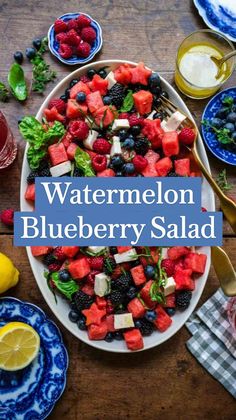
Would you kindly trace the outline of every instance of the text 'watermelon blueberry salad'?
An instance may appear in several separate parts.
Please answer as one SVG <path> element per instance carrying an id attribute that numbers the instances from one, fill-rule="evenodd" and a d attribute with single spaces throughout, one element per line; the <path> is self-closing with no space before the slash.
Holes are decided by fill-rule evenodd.
<path id="1" fill-rule="evenodd" d="M 33 203 L 35 199 L 35 176 L 85 176 L 114 177 L 139 176 L 152 177 L 201 176 L 186 146 L 191 146 L 196 135 L 191 128 L 179 128 L 183 120 L 183 115 L 178 112 L 167 118 L 162 106 L 162 97 L 168 97 L 167 92 L 163 91 L 159 75 L 148 70 L 142 62 L 136 66 L 121 64 L 113 72 L 104 67 L 97 71 L 90 68 L 85 76 L 72 80 L 62 97 L 51 100 L 45 110 L 42 123 L 29 116 L 24 118 L 19 125 L 22 135 L 28 142 L 27 158 L 31 170 L 27 179 L 28 185 L 25 194 L 25 199 Z M 143 348 L 143 336 L 150 335 L 155 329 L 162 333 L 170 326 L 176 309 L 183 310 L 189 306 L 196 277 L 204 273 L 206 261 L 206 255 L 198 253 L 187 247 L 173 247 L 166 250 L 156 247 L 73 247 L 32 247 L 32 254 L 36 257 L 41 257 L 48 270 L 46 276 L 50 288 L 67 299 L 71 307 L 69 317 L 72 322 L 76 322 L 80 330 L 87 330 L 90 339 L 111 341 L 125 339 L 128 349 L 138 350 Z"/>

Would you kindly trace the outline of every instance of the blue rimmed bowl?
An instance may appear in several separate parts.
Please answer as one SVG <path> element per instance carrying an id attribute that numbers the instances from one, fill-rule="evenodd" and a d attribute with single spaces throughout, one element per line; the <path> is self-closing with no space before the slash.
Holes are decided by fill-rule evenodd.
<path id="1" fill-rule="evenodd" d="M 231 165 L 236 166 L 236 154 L 222 147 L 213 131 L 208 129 L 204 125 L 201 129 L 203 138 L 207 146 L 214 156 L 226 163 Z M 236 103 L 236 87 L 232 87 L 224 90 L 215 95 L 208 103 L 203 112 L 202 120 L 210 121 L 214 117 L 216 113 L 222 106 L 222 100 L 227 96 L 232 96 Z"/>
<path id="2" fill-rule="evenodd" d="M 67 13 L 57 18 L 67 22 L 72 19 L 76 18 L 82 14 L 91 19 L 91 26 L 96 32 L 96 38 L 91 48 L 90 55 L 85 58 L 80 58 L 74 55 L 70 59 L 65 59 L 59 55 L 59 44 L 56 38 L 56 34 L 54 30 L 54 24 L 51 25 L 48 32 L 48 45 L 51 52 L 55 57 L 63 63 L 69 65 L 80 65 L 87 63 L 92 60 L 95 55 L 99 52 L 102 47 L 103 40 L 102 37 L 102 30 L 100 24 L 96 21 L 89 15 L 84 13 Z"/>

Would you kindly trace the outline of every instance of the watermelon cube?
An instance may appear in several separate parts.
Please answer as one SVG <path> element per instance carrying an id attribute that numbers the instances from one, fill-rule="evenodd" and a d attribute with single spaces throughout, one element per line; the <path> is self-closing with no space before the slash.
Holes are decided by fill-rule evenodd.
<path id="1" fill-rule="evenodd" d="M 113 111 L 108 105 L 100 108 L 94 112 L 94 116 L 96 125 L 99 127 L 100 127 L 102 123 L 103 128 L 108 126 L 112 123 L 116 116 L 114 110 L 115 112 L 114 108 Z"/>
<path id="2" fill-rule="evenodd" d="M 156 308 L 156 312 L 157 316 L 156 321 L 155 319 L 154 324 L 159 331 L 162 332 L 166 331 L 170 326 L 172 323 L 172 319 L 160 305 L 159 304 Z"/>
<path id="3" fill-rule="evenodd" d="M 90 270 L 90 266 L 88 261 L 86 257 L 82 257 L 78 259 L 73 261 L 68 265 L 68 269 L 73 279 L 82 279 L 87 275 L 89 274 Z"/>
<path id="4" fill-rule="evenodd" d="M 126 343 L 127 346 L 129 350 L 139 350 L 143 348 L 144 346 L 143 339 L 140 331 L 138 330 L 140 329 L 133 329 L 123 333 Z"/>
<path id="5" fill-rule="evenodd" d="M 148 80 L 152 72 L 152 71 L 146 68 L 143 62 L 139 62 L 138 65 L 130 69 L 131 75 L 131 83 L 134 84 L 139 83 L 146 86 L 148 85 Z"/>
<path id="6" fill-rule="evenodd" d="M 87 96 L 90 92 L 90 87 L 89 89 L 88 85 L 81 81 L 80 81 L 74 85 L 70 90 L 70 97 L 71 99 L 75 99 L 78 93 L 81 92 L 85 93 Z"/>
<path id="7" fill-rule="evenodd" d="M 156 166 L 155 165 L 158 160 L 159 160 L 160 156 L 159 154 L 150 149 L 145 155 L 144 157 L 147 159 L 148 163 L 148 164 L 144 170 L 142 171 L 141 172 L 143 176 L 148 177 L 153 177 L 157 176 Z"/>
<path id="8" fill-rule="evenodd" d="M 192 252 L 185 257 L 184 262 L 184 267 L 188 269 L 192 269 L 192 271 L 199 274 L 203 274 L 205 270 L 206 263 L 207 257 L 205 254 L 200 254 Z"/>
<path id="9" fill-rule="evenodd" d="M 106 299 L 104 297 L 96 296 L 96 303 L 99 309 L 103 309 L 106 308 L 107 304 Z"/>
<path id="10" fill-rule="evenodd" d="M 165 304 L 162 306 L 170 308 L 175 308 L 176 306 L 176 298 L 175 293 L 173 293 L 167 296 L 165 296 Z"/>
<path id="11" fill-rule="evenodd" d="M 172 168 L 173 165 L 171 159 L 169 157 L 165 157 L 161 159 L 155 164 L 155 166 L 156 170 L 159 177 L 164 177 L 169 173 Z"/>
<path id="12" fill-rule="evenodd" d="M 75 119 L 81 117 L 83 117 L 86 113 L 87 115 L 88 108 L 86 104 L 80 104 L 74 99 L 69 99 L 67 103 L 66 114 L 67 118 L 70 119 Z"/>
<path id="13" fill-rule="evenodd" d="M 106 310 L 104 309 L 99 309 L 98 305 L 94 302 L 90 307 L 91 308 L 82 310 L 83 315 L 86 317 L 86 324 L 87 326 L 91 324 L 101 325 L 102 319 L 106 314 Z"/>
<path id="14" fill-rule="evenodd" d="M 131 274 L 134 282 L 136 286 L 139 286 L 145 283 L 146 282 L 146 278 L 144 273 L 144 269 L 142 265 L 141 264 L 135 267 L 131 268 Z"/>
<path id="15" fill-rule="evenodd" d="M 61 123 L 65 122 L 65 117 L 59 113 L 56 107 L 55 106 L 50 109 L 45 109 L 44 112 L 45 117 L 48 122 L 52 122 L 56 121 L 63 122 Z"/>
<path id="16" fill-rule="evenodd" d="M 106 321 L 103 321 L 99 324 L 101 325 L 92 324 L 88 326 L 88 336 L 90 340 L 102 340 L 105 338 L 108 331 L 107 325 Z"/>
<path id="17" fill-rule="evenodd" d="M 143 115 L 151 112 L 153 99 L 153 96 L 150 91 L 141 90 L 133 94 L 134 104 L 137 111 L 140 115 Z"/>
<path id="18" fill-rule="evenodd" d="M 96 92 L 91 92 L 91 93 L 87 95 L 86 101 L 90 112 L 93 113 L 104 106 L 101 94 L 99 91 L 94 91 Z"/>
<path id="19" fill-rule="evenodd" d="M 189 290 L 194 290 L 195 286 L 194 280 L 191 278 L 192 270 L 193 269 L 185 269 L 177 268 L 179 269 L 175 270 L 174 276 L 173 276 L 176 283 L 176 290 L 184 290 L 182 289 Z"/>
<path id="20" fill-rule="evenodd" d="M 97 177 L 113 177 L 115 176 L 115 172 L 111 169 L 109 168 L 107 169 L 106 169 L 98 173 L 97 172 Z"/>
<path id="21" fill-rule="evenodd" d="M 49 253 L 52 249 L 52 247 L 44 246 L 31 246 L 31 251 L 32 255 L 36 257 L 45 255 Z"/>
<path id="22" fill-rule="evenodd" d="M 90 296 L 94 296 L 95 294 L 94 287 L 91 285 L 86 283 L 86 285 L 85 283 L 81 289 L 83 292 Z"/>
<path id="23" fill-rule="evenodd" d="M 67 148 L 66 151 L 68 159 L 72 161 L 74 160 L 75 154 L 78 147 L 78 145 L 77 144 L 72 142 Z"/>
<path id="24" fill-rule="evenodd" d="M 78 253 L 80 248 L 77 246 L 63 246 L 61 247 L 62 249 L 62 253 L 67 256 L 65 257 L 72 258 Z"/>
<path id="25" fill-rule="evenodd" d="M 108 80 L 104 79 L 100 76 L 97 74 L 96 73 L 93 77 L 92 81 L 88 83 L 89 86 L 92 92 L 99 91 L 102 96 L 106 95 L 108 87 Z"/>
<path id="26" fill-rule="evenodd" d="M 65 147 L 67 149 L 71 143 L 73 138 L 71 134 L 67 131 L 65 135 L 63 136 L 62 140 L 61 140 Z"/>
<path id="27" fill-rule="evenodd" d="M 35 184 L 29 184 L 26 189 L 25 194 L 24 196 L 26 200 L 31 201 L 35 201 Z"/>
<path id="28" fill-rule="evenodd" d="M 114 316 L 112 313 L 111 315 L 107 315 L 106 318 L 106 320 L 108 332 L 114 332 L 116 331 L 114 327 Z"/>
<path id="29" fill-rule="evenodd" d="M 151 300 L 150 291 L 152 284 L 154 283 L 153 280 L 149 280 L 141 290 L 140 292 L 140 296 L 144 302 L 147 307 L 151 309 L 155 308 L 156 304 L 157 303 Z"/>
<path id="30" fill-rule="evenodd" d="M 133 248 L 130 246 L 117 246 L 118 253 L 122 253 L 127 251 Z"/>
<path id="31" fill-rule="evenodd" d="M 114 76 L 116 81 L 121 84 L 126 85 L 128 85 L 131 81 L 132 74 L 131 73 L 131 68 L 129 64 L 125 63 L 123 64 L 121 64 L 114 72 Z"/>
<path id="32" fill-rule="evenodd" d="M 175 163 L 175 172 L 180 176 L 190 176 L 190 159 L 188 158 L 183 158 L 185 159 L 181 159 L 175 160 L 174 165 Z"/>
<path id="33" fill-rule="evenodd" d="M 190 253 L 190 249 L 186 247 L 182 246 L 176 246 L 168 249 L 167 253 L 168 257 L 172 260 L 175 260 Z"/>
<path id="34" fill-rule="evenodd" d="M 169 157 L 171 156 L 178 155 L 179 153 L 179 144 L 178 135 L 176 131 L 171 131 L 169 132 L 165 132 L 162 138 L 162 145 L 163 151 L 165 156 Z"/>
<path id="35" fill-rule="evenodd" d="M 145 119 L 144 122 L 144 126 L 142 130 L 142 134 L 148 138 L 151 143 L 153 148 L 156 149 L 156 148 L 160 148 L 162 144 L 162 138 L 164 134 L 164 132 L 160 125 L 161 121 L 160 119 L 150 120 L 152 119 Z"/>
<path id="36" fill-rule="evenodd" d="M 68 159 L 65 147 L 63 143 L 55 143 L 48 147 L 48 150 L 52 166 L 55 166 L 59 164 L 68 160 Z"/>
<path id="37" fill-rule="evenodd" d="M 134 319 L 135 318 L 142 318 L 145 314 L 146 310 L 144 306 L 141 301 L 137 298 L 134 298 L 128 303 L 127 308 L 130 313 L 132 313 Z"/>

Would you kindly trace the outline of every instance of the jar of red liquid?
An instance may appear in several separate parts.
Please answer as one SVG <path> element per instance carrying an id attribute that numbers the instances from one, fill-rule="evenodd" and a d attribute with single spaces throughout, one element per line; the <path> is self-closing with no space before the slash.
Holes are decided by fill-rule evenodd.
<path id="1" fill-rule="evenodd" d="M 6 168 L 8 166 L 13 162 L 16 156 L 17 152 L 17 146 L 15 140 L 11 131 L 8 125 L 5 117 L 0 110 L 0 169 Z"/>

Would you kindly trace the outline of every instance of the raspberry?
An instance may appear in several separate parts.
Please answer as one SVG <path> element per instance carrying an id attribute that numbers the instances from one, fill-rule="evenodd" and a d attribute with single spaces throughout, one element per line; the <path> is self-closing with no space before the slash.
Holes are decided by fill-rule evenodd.
<path id="1" fill-rule="evenodd" d="M 67 23 L 60 19 L 57 19 L 54 24 L 54 29 L 56 34 L 67 31 Z"/>
<path id="2" fill-rule="evenodd" d="M 93 149 L 95 152 L 103 155 L 104 154 L 109 154 L 111 148 L 111 144 L 105 139 L 104 138 L 100 138 L 96 140 L 95 141 L 93 145 Z"/>
<path id="3" fill-rule="evenodd" d="M 82 29 L 81 33 L 81 37 L 82 39 L 90 44 L 92 44 L 96 38 L 96 31 L 91 27 L 86 27 Z"/>
<path id="4" fill-rule="evenodd" d="M 103 269 L 103 265 L 104 259 L 102 256 L 97 256 L 99 257 L 89 257 L 88 260 L 89 264 L 91 269 L 101 271 Z"/>
<path id="5" fill-rule="evenodd" d="M 93 270 L 87 275 L 87 282 L 89 285 L 94 286 L 95 279 L 95 275 L 99 274 L 100 272 L 101 271 Z"/>
<path id="6" fill-rule="evenodd" d="M 74 120 L 76 121 L 71 121 L 69 125 L 69 131 L 71 135 L 75 138 L 79 140 L 83 140 L 86 139 L 89 133 L 89 127 L 87 123 L 83 121 L 79 120 Z"/>
<path id="7" fill-rule="evenodd" d="M 121 119 L 129 119 L 130 114 L 126 112 L 122 112 L 124 113 L 120 113 L 118 118 Z"/>
<path id="8" fill-rule="evenodd" d="M 62 247 L 57 247 L 53 252 L 53 254 L 58 261 L 63 262 L 66 258 L 66 256 L 62 250 Z"/>
<path id="9" fill-rule="evenodd" d="M 93 168 L 96 172 L 100 172 L 106 169 L 107 167 L 107 160 L 106 156 L 97 154 L 97 155 L 92 158 L 92 166 Z"/>
<path id="10" fill-rule="evenodd" d="M 50 101 L 48 105 L 49 110 L 50 109 L 54 107 L 56 107 L 57 111 L 61 114 L 63 114 L 64 113 L 66 109 L 66 105 L 64 101 L 63 100 L 59 98 L 57 98 L 50 100 Z"/>
<path id="11" fill-rule="evenodd" d="M 175 264 L 173 260 L 169 259 L 163 259 L 161 263 L 161 269 L 162 267 L 165 271 L 168 277 L 169 277 L 173 276 L 175 268 Z"/>
<path id="12" fill-rule="evenodd" d="M 49 272 L 54 272 L 59 271 L 61 266 L 60 263 L 53 263 L 49 265 L 48 268 Z"/>
<path id="13" fill-rule="evenodd" d="M 142 172 L 142 170 L 144 170 L 148 164 L 148 162 L 146 158 L 140 155 L 136 155 L 133 159 L 132 161 L 134 165 L 136 171 L 138 172 Z"/>
<path id="14" fill-rule="evenodd" d="M 60 44 L 59 53 L 61 57 L 67 59 L 71 57 L 73 53 L 73 51 L 70 45 L 66 44 Z"/>
<path id="15" fill-rule="evenodd" d="M 72 19 L 70 20 L 69 20 L 67 24 L 69 32 L 71 29 L 75 29 L 75 31 L 78 27 L 78 25 L 76 19 Z"/>
<path id="16" fill-rule="evenodd" d="M 83 28 L 89 26 L 90 26 L 91 20 L 92 19 L 90 19 L 86 16 L 82 14 L 76 18 L 76 20 L 78 28 Z"/>
<path id="17" fill-rule="evenodd" d="M 1 222 L 7 226 L 13 226 L 14 222 L 14 210 L 12 208 L 8 208 L 8 209 L 3 210 L 0 215 Z"/>
<path id="18" fill-rule="evenodd" d="M 128 119 L 131 127 L 136 125 L 140 125 L 142 126 L 144 121 L 143 117 L 139 117 L 135 114 L 131 114 Z"/>
<path id="19" fill-rule="evenodd" d="M 190 128 L 187 127 L 182 129 L 178 136 L 179 141 L 185 145 L 190 145 L 194 142 L 195 136 L 195 132 Z"/>
<path id="20" fill-rule="evenodd" d="M 86 42 L 84 42 L 80 44 L 79 45 L 77 49 L 77 53 L 80 57 L 84 57 L 85 58 L 89 56 L 91 48 L 90 44 Z"/>
<path id="21" fill-rule="evenodd" d="M 203 207 L 201 207 L 201 211 L 203 212 L 207 212 L 207 209 Z"/>
<path id="22" fill-rule="evenodd" d="M 67 43 L 72 46 L 76 46 L 80 44 L 81 39 L 79 35 L 77 33 L 75 29 L 71 29 L 68 33 L 67 31 Z"/>
<path id="23" fill-rule="evenodd" d="M 86 75 L 84 75 L 80 77 L 80 81 L 84 82 L 82 83 L 86 83 L 90 82 L 90 80 Z"/>
<path id="24" fill-rule="evenodd" d="M 67 34 L 64 32 L 62 32 L 56 35 L 56 40 L 60 43 L 67 43 Z"/>

